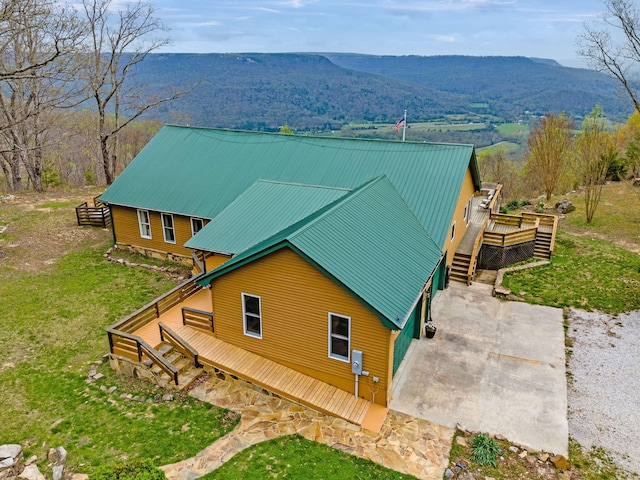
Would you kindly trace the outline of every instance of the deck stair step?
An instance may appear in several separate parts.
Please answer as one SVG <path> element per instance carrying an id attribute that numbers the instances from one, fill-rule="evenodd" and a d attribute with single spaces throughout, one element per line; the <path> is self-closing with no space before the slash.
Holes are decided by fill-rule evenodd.
<path id="1" fill-rule="evenodd" d="M 181 391 L 188 387 L 188 386 L 205 371 L 201 367 L 196 368 L 189 359 L 173 348 L 173 346 L 167 343 L 162 343 L 155 349 L 159 352 L 178 370 L 178 386 L 176 386 L 172 379 L 157 365 L 153 365 L 150 370 L 166 383 L 167 387 Z"/>
<path id="2" fill-rule="evenodd" d="M 157 349 L 159 353 L 163 356 L 165 356 L 172 352 L 173 348 L 173 346 L 167 343 L 162 343 Z"/>
<path id="3" fill-rule="evenodd" d="M 453 261 L 451 265 L 450 274 L 450 279 L 458 281 L 465 283 L 469 283 L 469 267 L 472 261 L 471 255 L 459 252 L 456 252 Z"/>

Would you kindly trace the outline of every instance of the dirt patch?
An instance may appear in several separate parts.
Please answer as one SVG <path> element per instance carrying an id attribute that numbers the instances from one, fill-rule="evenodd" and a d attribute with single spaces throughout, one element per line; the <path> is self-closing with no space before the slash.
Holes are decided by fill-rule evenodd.
<path id="1" fill-rule="evenodd" d="M 103 244 L 112 236 L 111 230 L 92 227 L 78 227 L 74 207 L 85 201 L 90 201 L 101 192 L 93 188 L 72 192 L 50 192 L 45 193 L 23 192 L 0 197 L 0 226 L 4 227 L 0 239 L 0 263 L 15 269 L 35 272 L 52 264 L 59 258 L 71 252 L 89 246 Z"/>

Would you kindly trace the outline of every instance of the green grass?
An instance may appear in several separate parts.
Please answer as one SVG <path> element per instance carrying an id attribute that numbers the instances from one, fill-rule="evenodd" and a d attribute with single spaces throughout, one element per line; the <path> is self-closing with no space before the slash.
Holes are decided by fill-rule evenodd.
<path id="1" fill-rule="evenodd" d="M 623 246 L 634 246 L 640 252 L 640 188 L 632 186 L 632 181 L 623 181 L 621 182 L 610 182 L 603 188 L 601 200 L 591 224 L 587 224 L 585 217 L 584 196 L 582 192 L 571 193 L 566 196 L 554 196 L 551 202 L 552 206 L 557 201 L 563 198 L 567 198 L 575 205 L 576 210 L 570 213 L 561 221 L 564 229 L 582 235 L 595 235 L 612 240 Z"/>
<path id="2" fill-rule="evenodd" d="M 505 123 L 499 125 L 496 127 L 499 132 L 504 135 L 508 135 L 527 134 L 531 128 L 527 125 L 515 123 Z"/>
<path id="3" fill-rule="evenodd" d="M 519 143 L 504 141 L 485 147 L 478 148 L 476 152 L 481 153 L 487 150 L 491 151 L 495 150 L 499 148 L 503 148 L 507 154 L 511 154 L 516 152 L 523 148 Z"/>
<path id="4" fill-rule="evenodd" d="M 216 470 L 200 478 L 204 480 L 254 480 L 269 478 L 286 478 L 312 480 L 389 479 L 414 479 L 415 477 L 390 470 L 371 461 L 350 455 L 327 446 L 315 443 L 297 435 L 278 438 L 252 446 L 235 456 Z"/>
<path id="5" fill-rule="evenodd" d="M 617 313 L 640 309 L 640 255 L 618 247 L 607 241 L 597 240 L 561 233 L 557 237 L 552 264 L 509 273 L 504 276 L 503 284 L 516 294 L 523 292 L 525 300 L 530 303 L 541 304 L 559 307 L 573 307 L 610 313 Z"/>
<path id="6" fill-rule="evenodd" d="M 106 377 L 99 383 L 86 384 L 85 378 L 91 364 L 108 352 L 107 326 L 175 286 L 166 275 L 138 268 L 128 268 L 108 262 L 102 255 L 110 244 L 110 231 L 101 229 L 84 230 L 75 225 L 73 207 L 55 208 L 49 212 L 29 210 L 14 204 L 0 204 L 0 219 L 10 225 L 12 234 L 21 247 L 7 249 L 6 242 L 0 242 L 0 248 L 6 252 L 0 263 L 0 301 L 2 316 L 0 323 L 0 396 L 0 443 L 19 443 L 25 447 L 25 456 L 38 455 L 41 469 L 47 472 L 46 451 L 53 446 L 64 446 L 69 452 L 68 465 L 73 472 L 88 472 L 100 464 L 131 458 L 149 458 L 158 464 L 170 463 L 193 455 L 233 428 L 236 422 L 235 416 L 227 417 L 225 410 L 185 398 L 161 404 L 126 402 L 119 394 L 149 390 L 147 394 L 157 393 L 151 385 L 118 377 L 105 364 L 101 368 Z M 99 389 L 100 385 L 118 387 L 111 395 Z M 51 261 L 44 264 L 42 257 L 46 254 Z M 37 197 L 35 204 L 48 204 Z"/>
<path id="7" fill-rule="evenodd" d="M 569 456 L 574 467 L 580 470 L 580 478 L 587 480 L 620 480 L 630 478 L 626 473 L 620 470 L 611 457 L 606 451 L 598 447 L 594 447 L 587 451 L 583 451 L 580 445 L 571 437 L 569 437 Z"/>

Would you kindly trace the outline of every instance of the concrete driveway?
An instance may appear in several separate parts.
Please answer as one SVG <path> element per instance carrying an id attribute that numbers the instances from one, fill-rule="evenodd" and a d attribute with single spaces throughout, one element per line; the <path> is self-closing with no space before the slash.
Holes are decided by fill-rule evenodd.
<path id="1" fill-rule="evenodd" d="M 438 331 L 433 339 L 414 340 L 394 380 L 393 399 L 389 408 L 450 427 L 459 424 L 469 430 L 499 434 L 520 445 L 568 456 L 567 388 L 566 384 L 563 318 L 561 309 L 500 300 L 491 296 L 492 286 L 478 283 L 468 286 L 453 281 L 448 289 L 438 292 L 432 306 L 433 321 Z"/>

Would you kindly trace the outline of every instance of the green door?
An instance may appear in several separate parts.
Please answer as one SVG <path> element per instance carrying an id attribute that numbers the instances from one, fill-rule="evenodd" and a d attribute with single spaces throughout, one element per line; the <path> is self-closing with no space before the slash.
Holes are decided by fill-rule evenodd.
<path id="1" fill-rule="evenodd" d="M 413 311 L 404 327 L 398 335 L 394 343 L 394 358 L 392 375 L 394 375 L 399 367 L 410 345 L 413 338 L 420 338 L 420 331 L 419 333 L 421 313 L 422 302 L 421 298 L 417 304 L 415 310 Z"/>

